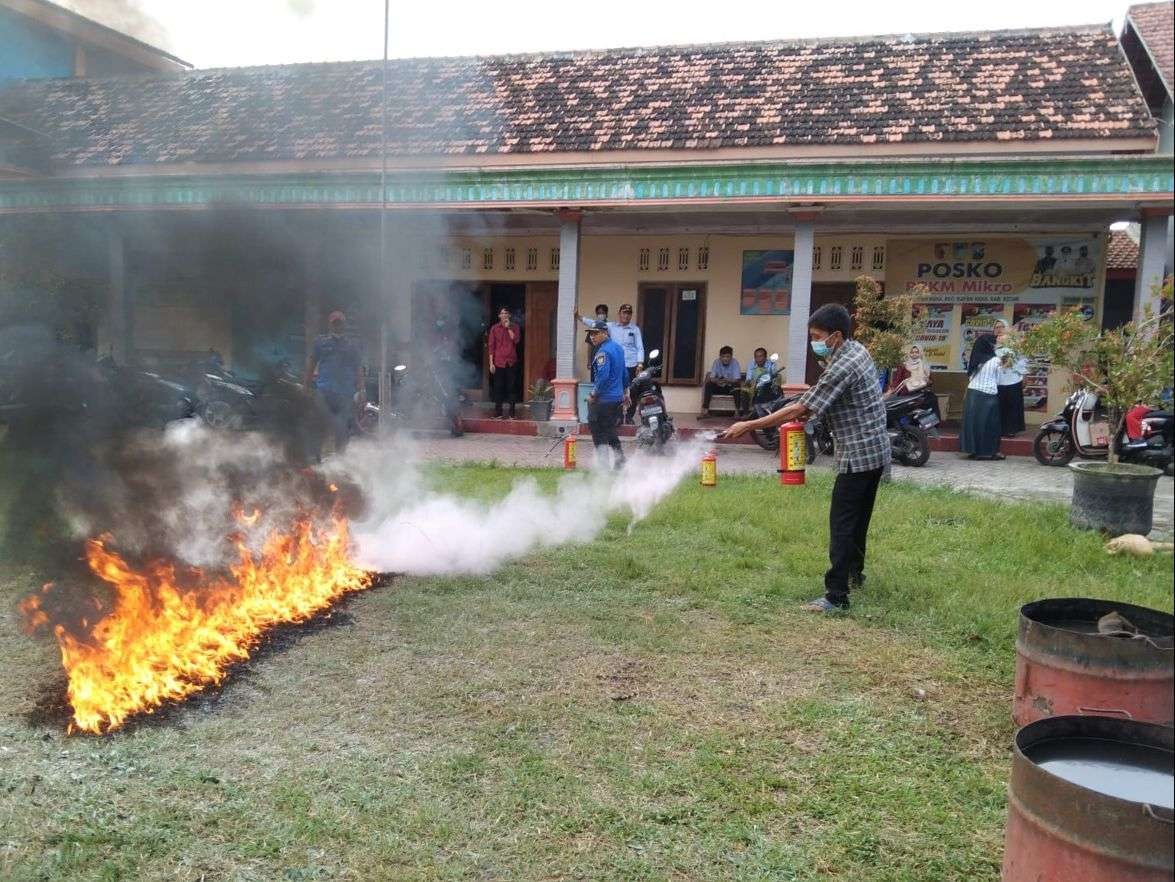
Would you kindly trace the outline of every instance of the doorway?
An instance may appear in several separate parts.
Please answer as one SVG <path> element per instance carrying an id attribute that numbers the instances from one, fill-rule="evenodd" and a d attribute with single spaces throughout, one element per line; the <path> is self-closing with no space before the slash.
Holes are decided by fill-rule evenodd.
<path id="1" fill-rule="evenodd" d="M 670 283 L 666 284 L 641 284 L 638 289 L 637 323 L 641 330 L 646 355 L 654 349 L 662 350 L 662 383 L 666 385 L 698 385 L 703 377 L 706 287 L 704 283 Z"/>
<path id="2" fill-rule="evenodd" d="M 840 303 L 852 314 L 856 287 L 854 283 L 813 283 L 811 289 L 810 308 L 809 315 L 821 306 L 830 303 Z M 806 360 L 805 381 L 809 386 L 815 383 L 822 370 L 819 363 L 814 356 L 810 346 L 806 346 Z"/>

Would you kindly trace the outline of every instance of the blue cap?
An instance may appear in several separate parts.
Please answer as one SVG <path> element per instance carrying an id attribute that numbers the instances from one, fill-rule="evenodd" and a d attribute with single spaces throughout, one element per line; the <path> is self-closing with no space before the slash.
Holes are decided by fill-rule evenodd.
<path id="1" fill-rule="evenodd" d="M 608 323 L 605 321 L 594 319 L 590 319 L 585 317 L 580 320 L 589 331 L 604 332 L 608 332 Z"/>

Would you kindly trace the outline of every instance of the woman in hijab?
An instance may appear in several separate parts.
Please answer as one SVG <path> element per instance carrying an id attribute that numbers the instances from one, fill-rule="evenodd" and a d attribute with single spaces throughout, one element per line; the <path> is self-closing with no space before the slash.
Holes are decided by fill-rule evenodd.
<path id="1" fill-rule="evenodd" d="M 1010 365 L 1001 367 L 998 383 L 998 393 L 1002 437 L 1012 437 L 1025 430 L 1023 386 L 1023 380 L 1028 368 L 1027 358 L 1020 357 L 1012 360 L 1013 352 L 1006 345 L 1008 333 L 1007 322 L 997 321 L 994 329 L 998 346 L 996 353 L 1005 361 L 1011 361 Z"/>
<path id="2" fill-rule="evenodd" d="M 983 334 L 976 339 L 970 354 L 968 365 L 969 382 L 964 405 L 963 426 L 960 441 L 961 450 L 968 454 L 968 459 L 985 460 L 1001 460 L 1005 457 L 999 452 L 1001 433 L 998 387 L 1001 359 L 995 353 L 996 339 L 993 334 Z"/>
<path id="3" fill-rule="evenodd" d="M 892 370 L 890 377 L 890 387 L 882 397 L 888 398 L 894 395 L 903 395 L 922 394 L 924 406 L 930 408 L 941 421 L 937 397 L 933 392 L 930 367 L 923 357 L 920 347 L 915 344 L 911 346 L 903 363 Z"/>

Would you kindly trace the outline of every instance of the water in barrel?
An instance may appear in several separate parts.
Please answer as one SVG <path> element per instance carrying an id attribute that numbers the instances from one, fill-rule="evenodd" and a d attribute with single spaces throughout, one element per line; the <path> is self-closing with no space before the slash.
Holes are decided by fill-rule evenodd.
<path id="1" fill-rule="evenodd" d="M 1101 738 L 1070 737 L 1045 740 L 1031 745 L 1024 753 L 1036 765 L 1064 780 L 1109 796 L 1169 809 L 1175 808 L 1175 755 L 1168 751 L 1149 746 Z"/>

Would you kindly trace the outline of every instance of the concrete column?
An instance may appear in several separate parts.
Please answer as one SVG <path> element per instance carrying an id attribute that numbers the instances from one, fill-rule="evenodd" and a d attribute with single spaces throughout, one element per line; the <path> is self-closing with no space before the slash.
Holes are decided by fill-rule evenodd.
<path id="1" fill-rule="evenodd" d="M 560 254 L 556 322 L 556 378 L 553 383 L 555 394 L 552 421 L 577 421 L 576 378 L 574 359 L 575 347 L 575 314 L 579 296 L 579 265 L 582 213 L 577 211 L 563 211 L 559 213 L 560 225 Z"/>
<path id="2" fill-rule="evenodd" d="M 110 224 L 107 231 L 108 251 L 108 321 L 110 348 L 110 353 L 118 364 L 126 364 L 130 356 L 132 348 L 132 335 L 130 310 L 126 294 L 125 241 L 122 232 Z"/>
<path id="3" fill-rule="evenodd" d="M 805 382 L 808 341 L 807 325 L 810 313 L 813 266 L 814 213 L 796 213 L 795 220 L 793 279 L 786 362 L 787 372 L 784 379 L 789 384 L 801 384 Z"/>
<path id="4" fill-rule="evenodd" d="M 1134 301 L 1134 317 L 1136 321 L 1143 317 L 1147 304 L 1151 309 L 1153 314 L 1157 314 L 1159 307 L 1159 299 L 1156 292 L 1164 278 L 1167 244 L 1167 233 L 1170 214 L 1165 211 L 1145 212 L 1141 222 L 1138 263 Z"/>

